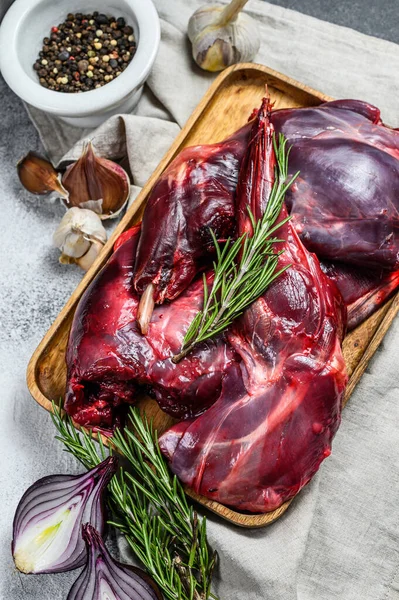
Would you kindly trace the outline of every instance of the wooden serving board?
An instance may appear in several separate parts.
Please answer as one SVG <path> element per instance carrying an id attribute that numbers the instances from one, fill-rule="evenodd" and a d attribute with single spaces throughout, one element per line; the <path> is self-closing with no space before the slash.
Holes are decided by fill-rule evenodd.
<path id="1" fill-rule="evenodd" d="M 243 125 L 254 108 L 259 105 L 267 84 L 275 108 L 314 106 L 332 99 L 267 67 L 253 64 L 240 64 L 227 69 L 216 79 L 151 177 L 132 206 L 121 221 L 100 255 L 83 279 L 35 351 L 28 366 L 27 381 L 30 392 L 37 402 L 47 410 L 51 412 L 51 400 L 56 400 L 64 395 L 66 380 L 65 355 L 70 327 L 77 304 L 86 288 L 109 258 L 116 238 L 140 219 L 149 194 L 155 182 L 174 157 L 186 146 L 216 142 L 222 140 Z M 343 344 L 343 351 L 350 379 L 344 399 L 346 403 L 399 309 L 399 293 L 346 337 Z M 202 497 L 187 489 L 187 494 L 201 504 L 225 519 L 240 526 L 251 528 L 269 525 L 288 509 L 289 501 L 276 510 L 265 514 L 244 514 Z M 148 415 L 153 418 L 156 429 L 161 433 L 173 423 L 173 419 L 161 411 L 153 400 L 144 397 L 139 404 Z"/>

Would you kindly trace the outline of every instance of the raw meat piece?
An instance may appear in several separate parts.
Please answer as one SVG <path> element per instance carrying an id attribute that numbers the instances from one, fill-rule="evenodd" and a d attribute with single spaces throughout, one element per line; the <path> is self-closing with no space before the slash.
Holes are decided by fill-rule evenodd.
<path id="1" fill-rule="evenodd" d="M 176 366 L 170 358 L 180 350 L 185 331 L 202 304 L 202 278 L 194 282 L 173 304 L 156 307 L 147 337 L 140 335 L 136 322 L 138 297 L 132 285 L 134 259 L 139 233 L 137 226 L 123 235 L 116 245 L 116 250 L 100 273 L 85 292 L 76 311 L 69 339 L 67 354 L 68 378 L 65 408 L 77 424 L 109 430 L 119 423 L 128 405 L 135 402 L 138 384 L 144 386 L 154 395 L 162 409 L 176 417 L 183 418 L 197 416 L 218 398 L 224 376 L 229 369 L 239 358 L 221 336 L 200 346 L 184 361 Z"/>
<path id="2" fill-rule="evenodd" d="M 205 413 L 193 421 L 179 423 L 164 433 L 160 440 L 161 449 L 168 458 L 172 469 L 185 484 L 207 497 L 238 509 L 259 512 L 271 511 L 296 494 L 313 476 L 322 461 L 330 452 L 331 442 L 340 422 L 341 402 L 347 378 L 340 343 L 342 339 L 345 316 L 345 308 L 335 284 L 325 277 L 315 256 L 306 251 L 291 224 L 287 223 L 278 232 L 284 252 L 279 260 L 279 266 L 292 265 L 233 325 L 228 335 L 229 342 L 242 358 L 241 364 L 233 365 L 223 382 L 221 397 Z M 238 209 L 242 215 L 249 201 L 255 214 L 260 214 L 268 198 L 265 194 L 269 186 L 258 184 L 268 177 L 273 156 L 269 143 L 272 130 L 268 117 L 268 107 L 265 101 L 257 117 L 248 151 L 248 160 L 244 160 L 237 192 Z M 283 207 L 280 220 L 287 215 Z M 245 219 L 241 227 L 246 229 Z"/>
<path id="3" fill-rule="evenodd" d="M 366 103 L 353 100 L 341 100 L 323 104 L 318 107 L 279 110 L 273 113 L 272 120 L 277 131 L 283 133 L 292 147 L 289 162 L 290 174 L 300 171 L 300 175 L 292 189 L 287 193 L 287 206 L 292 216 L 293 224 L 307 248 L 320 257 L 368 267 L 399 269 L 399 132 L 384 126 L 381 121 L 379 109 Z"/>
<path id="4" fill-rule="evenodd" d="M 321 268 L 326 275 L 335 282 L 342 295 L 347 308 L 348 315 L 347 324 L 347 329 L 351 330 L 360 324 L 388 300 L 399 286 L 399 271 L 388 272 L 384 270 L 368 270 L 363 267 L 357 267 L 340 263 L 335 263 L 321 262 Z"/>
<path id="5" fill-rule="evenodd" d="M 399 265 L 399 132 L 382 125 L 378 108 L 364 102 L 353 100 L 340 100 L 309 108 L 276 110 L 271 116 L 277 132 L 283 132 L 292 146 L 289 164 L 291 174 L 300 171 L 300 177 L 287 195 L 287 203 L 295 226 L 307 248 L 330 260 L 377 268 L 397 269 Z M 224 143 L 185 149 L 172 163 L 153 190 L 144 217 L 145 236 L 138 250 L 136 288 L 140 295 L 151 282 L 155 282 L 155 300 L 160 303 L 178 296 L 202 265 L 211 248 L 207 227 L 213 227 L 220 239 L 234 234 L 233 193 L 249 130 L 246 126 Z M 215 197 L 215 183 L 223 172 L 221 193 Z M 387 294 L 383 293 L 373 298 L 381 302 Z M 393 280 L 388 281 L 388 290 L 392 288 Z M 363 298 L 362 285 L 357 293 Z"/>
<path id="6" fill-rule="evenodd" d="M 274 183 L 275 177 L 276 160 L 273 145 L 273 127 L 270 125 L 268 129 L 268 135 L 264 135 L 264 130 L 253 127 L 250 138 L 251 152 L 246 151 L 241 162 L 240 171 L 237 184 L 235 207 L 237 224 L 237 228 L 239 235 L 245 233 L 252 235 L 253 229 L 248 208 L 256 221 L 262 218 Z M 271 106 L 266 107 L 262 108 L 270 114 Z M 247 196 L 247 202 L 240 201 Z M 265 163 L 265 156 L 270 157 Z M 259 168 L 254 167 L 259 164 Z"/>
<path id="7" fill-rule="evenodd" d="M 135 268 L 136 273 L 134 283 L 136 291 L 142 295 L 148 285 L 153 284 L 153 296 L 156 303 L 172 300 L 186 288 L 201 267 L 204 256 L 215 249 L 208 229 L 212 228 L 218 240 L 222 241 L 235 232 L 235 215 L 233 197 L 236 188 L 239 165 L 245 149 L 250 128 L 246 126 L 224 141 L 216 144 L 190 147 L 183 150 L 172 162 L 155 185 L 149 197 L 143 219 L 143 235 L 138 247 Z"/>

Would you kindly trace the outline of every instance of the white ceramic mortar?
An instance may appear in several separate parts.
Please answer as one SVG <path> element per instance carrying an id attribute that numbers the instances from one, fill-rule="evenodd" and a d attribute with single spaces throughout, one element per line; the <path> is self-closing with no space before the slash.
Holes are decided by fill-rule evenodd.
<path id="1" fill-rule="evenodd" d="M 159 18 L 151 0 L 94 0 L 87 3 L 83 0 L 16 0 L 5 15 L 0 28 L 0 69 L 6 82 L 18 96 L 31 105 L 76 126 L 85 127 L 95 127 L 114 114 L 131 112 L 139 100 L 143 85 L 153 66 L 159 46 L 160 34 Z M 51 27 L 64 21 L 68 13 L 84 12 L 89 13 L 96 11 L 118 17 L 124 17 L 127 24 L 133 27 L 137 45 L 137 51 L 126 69 L 117 78 L 100 88 L 80 93 L 65 93 L 52 91 L 41 86 L 33 65 L 43 44 L 43 37 L 49 37 Z"/>

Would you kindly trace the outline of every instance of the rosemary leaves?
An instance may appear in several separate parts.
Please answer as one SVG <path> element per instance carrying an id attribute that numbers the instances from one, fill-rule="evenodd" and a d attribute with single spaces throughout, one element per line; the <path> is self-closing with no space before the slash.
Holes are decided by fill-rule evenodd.
<path id="1" fill-rule="evenodd" d="M 182 486 L 176 477 L 171 474 L 161 453 L 151 423 L 135 409 L 131 409 L 129 415 L 129 428 L 115 431 L 112 442 L 118 453 L 127 459 L 130 469 L 121 468 L 108 485 L 108 503 L 113 515 L 111 523 L 121 531 L 135 554 L 168 600 L 205 600 L 210 597 L 215 598 L 211 591 L 211 578 L 218 555 L 209 547 L 206 536 L 206 518 L 200 519 L 187 500 Z M 82 431 L 80 435 L 74 427 L 70 417 L 61 415 L 61 411 L 53 404 L 53 422 L 59 434 L 55 437 L 63 443 L 67 451 L 73 455 L 87 468 L 91 468 L 106 458 L 108 452 L 99 436 L 98 448 L 89 433 Z"/>
<path id="2" fill-rule="evenodd" d="M 276 160 L 275 181 L 263 215 L 257 222 L 248 206 L 248 212 L 253 232 L 251 238 L 246 232 L 233 242 L 229 238 L 222 248 L 211 230 L 216 252 L 216 260 L 214 264 L 214 280 L 209 290 L 204 274 L 204 292 L 203 309 L 197 313 L 186 333 L 181 352 L 171 358 L 176 364 L 189 353 L 198 343 L 203 342 L 221 332 L 231 325 L 234 320 L 242 314 L 244 310 L 265 292 L 270 285 L 287 267 L 277 271 L 279 252 L 275 252 L 275 245 L 279 240 L 273 236 L 280 227 L 286 223 L 289 217 L 278 222 L 286 191 L 296 178 L 298 173 L 288 181 L 288 162 L 289 150 L 287 151 L 285 138 L 281 133 L 277 142 L 273 139 Z"/>

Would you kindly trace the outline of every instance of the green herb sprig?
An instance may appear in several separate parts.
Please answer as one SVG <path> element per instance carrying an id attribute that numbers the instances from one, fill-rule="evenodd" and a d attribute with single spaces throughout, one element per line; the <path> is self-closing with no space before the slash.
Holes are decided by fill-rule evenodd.
<path id="1" fill-rule="evenodd" d="M 120 468 L 118 474 L 111 479 L 108 488 L 108 501 L 113 517 L 109 523 L 119 529 L 124 535 L 128 543 L 149 574 L 162 590 L 167 600 L 205 600 L 216 597 L 211 592 L 211 579 L 218 555 L 209 546 L 206 535 L 206 517 L 200 519 L 188 502 L 182 486 L 176 477 L 171 474 L 161 453 L 152 424 L 135 409 L 131 408 L 129 415 L 130 427 L 115 431 L 112 442 L 118 453 L 128 460 L 129 469 Z M 91 434 L 84 430 L 78 433 L 68 415 L 62 416 L 61 410 L 53 403 L 52 419 L 58 432 L 56 438 L 64 444 L 66 451 L 72 454 L 89 470 L 112 453 L 112 448 L 106 448 L 99 435 L 97 446 Z"/>
<path id="2" fill-rule="evenodd" d="M 250 237 L 246 232 L 232 244 L 230 237 L 223 247 L 219 244 L 213 231 L 210 230 L 218 259 L 214 263 L 214 277 L 212 285 L 209 291 L 205 273 L 203 277 L 204 298 L 202 310 L 197 313 L 186 332 L 181 352 L 172 357 L 172 361 L 176 363 L 186 356 L 196 345 L 220 333 L 232 324 L 234 320 L 242 314 L 247 307 L 263 294 L 273 281 L 287 269 L 289 264 L 277 271 L 278 259 L 282 252 L 275 252 L 273 245 L 281 240 L 271 236 L 289 220 L 290 216 L 276 223 L 281 211 L 286 192 L 299 173 L 295 174 L 288 182 L 288 161 L 289 153 L 286 149 L 287 140 L 280 133 L 278 142 L 273 138 L 276 160 L 275 181 L 263 217 L 256 222 L 251 210 L 247 207 L 254 234 Z"/>

